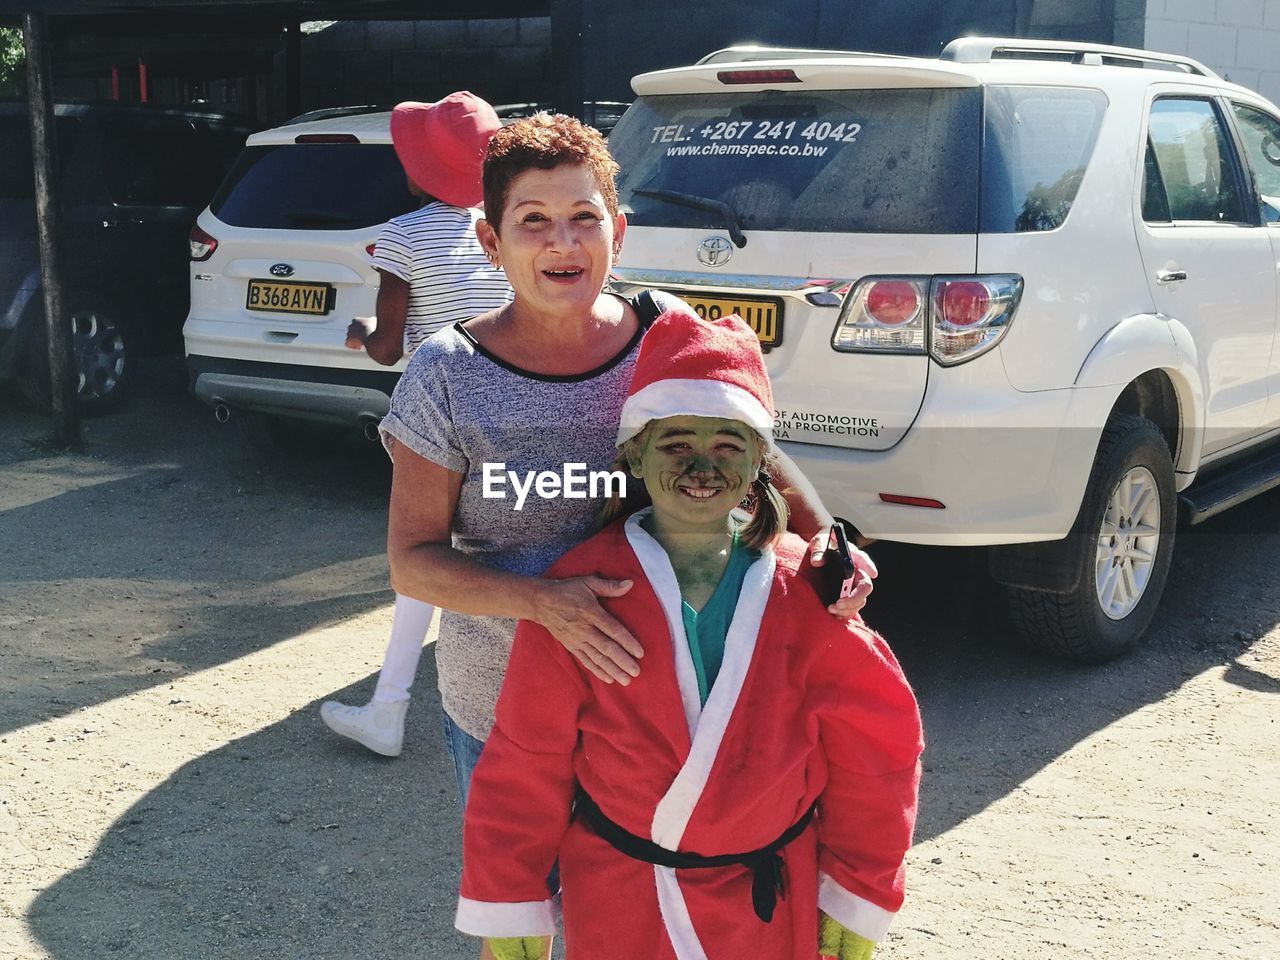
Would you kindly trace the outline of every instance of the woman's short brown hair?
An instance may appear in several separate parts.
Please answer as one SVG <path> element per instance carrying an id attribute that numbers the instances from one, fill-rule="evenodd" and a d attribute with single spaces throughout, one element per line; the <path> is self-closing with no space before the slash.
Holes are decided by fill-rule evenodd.
<path id="1" fill-rule="evenodd" d="M 617 216 L 618 198 L 615 180 L 619 167 L 609 152 L 605 139 L 597 130 L 570 116 L 540 112 L 501 128 L 490 140 L 484 160 L 482 178 L 485 217 L 496 232 L 499 228 L 510 185 L 517 176 L 530 169 L 549 170 L 565 164 L 582 164 L 592 172 L 597 182 L 610 216 Z"/>

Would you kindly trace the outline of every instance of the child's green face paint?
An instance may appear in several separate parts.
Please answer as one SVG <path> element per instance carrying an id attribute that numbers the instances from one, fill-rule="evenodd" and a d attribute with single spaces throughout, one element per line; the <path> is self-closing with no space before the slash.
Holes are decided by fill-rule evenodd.
<path id="1" fill-rule="evenodd" d="M 669 529 L 695 529 L 723 527 L 730 511 L 744 499 L 761 466 L 761 442 L 753 430 L 741 421 L 693 416 L 675 416 L 650 423 L 639 457 L 630 463 L 633 475 L 644 480 L 654 507 L 655 518 Z"/>

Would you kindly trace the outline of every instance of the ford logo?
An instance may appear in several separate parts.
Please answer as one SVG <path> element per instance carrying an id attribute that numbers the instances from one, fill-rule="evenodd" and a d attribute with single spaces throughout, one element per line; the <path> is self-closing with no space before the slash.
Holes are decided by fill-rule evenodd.
<path id="1" fill-rule="evenodd" d="M 707 266 L 716 267 L 724 264 L 731 258 L 733 250 L 732 245 L 728 239 L 718 236 L 705 238 L 697 247 L 697 256 L 699 261 Z"/>
<path id="2" fill-rule="evenodd" d="M 272 276 L 283 278 L 289 277 L 293 275 L 295 271 L 291 265 L 286 263 L 276 263 L 271 266 L 269 270 Z"/>

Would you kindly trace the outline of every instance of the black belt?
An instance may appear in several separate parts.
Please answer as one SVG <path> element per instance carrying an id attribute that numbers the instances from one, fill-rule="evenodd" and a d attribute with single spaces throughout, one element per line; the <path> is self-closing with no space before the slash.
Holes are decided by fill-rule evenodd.
<path id="1" fill-rule="evenodd" d="M 703 856 L 696 853 L 673 851 L 631 833 L 607 817 L 586 792 L 579 788 L 575 800 L 574 817 L 581 815 L 594 832 L 621 853 L 641 861 L 670 868 L 693 869 L 743 865 L 752 871 L 752 900 L 754 911 L 763 922 L 771 922 L 778 896 L 785 898 L 784 863 L 779 851 L 802 833 L 814 816 L 816 805 L 812 805 L 796 822 L 771 843 L 762 848 L 744 853 Z"/>

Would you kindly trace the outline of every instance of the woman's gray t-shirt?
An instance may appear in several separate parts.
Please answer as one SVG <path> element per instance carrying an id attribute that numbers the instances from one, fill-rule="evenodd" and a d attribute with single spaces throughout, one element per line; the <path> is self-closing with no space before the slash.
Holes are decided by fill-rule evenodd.
<path id="1" fill-rule="evenodd" d="M 563 475 L 566 464 L 585 464 L 582 474 L 611 469 L 621 408 L 631 381 L 642 331 L 610 362 L 584 374 L 566 377 L 544 376 L 521 371 L 486 352 L 458 323 L 429 337 L 413 355 L 393 395 L 390 412 L 380 425 L 384 442 L 391 451 L 390 437 L 447 470 L 464 474 L 452 529 L 453 547 L 483 563 L 513 573 L 537 577 L 570 548 L 595 533 L 603 498 L 540 497 L 533 487 L 517 510 L 518 496 L 509 477 L 504 484 L 490 479 L 489 493 L 504 493 L 506 498 L 485 497 L 486 464 L 506 464 L 488 469 L 492 478 L 514 470 L 522 486 L 530 472 Z M 443 708 L 464 731 L 478 739 L 487 739 L 513 639 L 516 620 L 442 611 L 436 655 Z"/>

